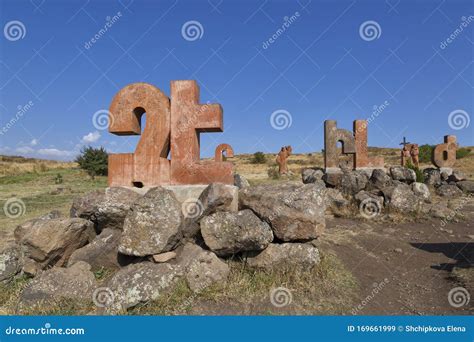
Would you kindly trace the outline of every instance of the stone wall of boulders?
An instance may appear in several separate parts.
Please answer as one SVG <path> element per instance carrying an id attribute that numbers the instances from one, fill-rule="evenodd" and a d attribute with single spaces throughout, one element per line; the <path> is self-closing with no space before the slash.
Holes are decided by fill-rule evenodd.
<path id="1" fill-rule="evenodd" d="M 310 242 L 320 236 L 325 227 L 324 185 L 318 184 L 306 184 L 295 182 L 249 187 L 244 177 L 237 177 L 240 188 L 216 183 L 209 185 L 195 202 L 195 207 L 190 209 L 188 201 L 182 203 L 178 201 L 173 191 L 161 187 L 151 188 L 143 196 L 130 189 L 116 187 L 92 192 L 74 200 L 69 217 L 61 217 L 57 211 L 19 225 L 15 231 L 15 240 L 0 252 L 0 275 L 0 281 L 8 281 L 22 273 L 34 278 L 21 294 L 19 307 L 40 305 L 62 298 L 83 301 L 92 301 L 102 310 L 116 313 L 157 298 L 168 290 L 180 279 L 184 279 L 191 290 L 196 293 L 214 284 L 226 281 L 230 271 L 227 259 L 240 260 L 247 263 L 248 267 L 270 270 L 282 266 L 299 267 L 309 270 L 319 263 L 319 250 Z M 93 273 L 106 270 L 112 275 L 104 282 L 97 281 Z M 233 205 L 237 193 L 240 199 L 238 208 Z"/>
<path id="2" fill-rule="evenodd" d="M 406 215 L 408 217 L 419 215 L 443 218 L 454 214 L 452 209 L 448 208 L 448 200 L 467 194 L 471 195 L 474 191 L 474 181 L 467 180 L 465 176 L 459 171 L 447 168 L 442 169 L 428 168 L 423 170 L 424 183 L 418 182 L 415 171 L 405 167 L 397 166 L 387 169 L 340 171 L 342 172 L 325 173 L 321 168 L 310 168 L 302 171 L 302 179 L 304 184 L 321 184 L 327 187 L 326 194 L 327 214 L 339 217 L 349 217 L 360 216 L 371 219 L 392 214 Z"/>
<path id="3" fill-rule="evenodd" d="M 180 279 L 184 279 L 191 290 L 197 293 L 214 284 L 227 281 L 230 271 L 227 259 L 240 260 L 249 267 L 270 270 L 285 266 L 310 270 L 320 262 L 320 255 L 313 241 L 323 234 L 328 216 L 364 217 L 370 219 L 394 213 L 409 214 L 414 213 L 443 218 L 454 214 L 443 199 L 474 193 L 474 182 L 467 180 L 459 171 L 430 169 L 424 169 L 425 183 L 417 183 L 415 171 L 402 167 L 393 167 L 388 170 L 358 171 L 346 171 L 339 173 L 326 173 L 320 169 L 307 169 L 302 172 L 302 182 L 287 182 L 250 186 L 244 177 L 236 175 L 236 187 L 215 183 L 204 189 L 197 200 L 180 202 L 173 191 L 162 187 L 151 188 L 143 195 L 130 189 L 117 187 L 92 192 L 75 199 L 70 210 L 70 217 L 63 217 L 56 211 L 22 224 L 14 231 L 15 241 L 0 249 L 0 282 L 7 282 L 21 274 L 34 278 L 21 294 L 19 307 L 35 305 L 62 298 L 93 302 L 103 312 L 117 313 L 165 294 Z M 110 275 L 106 281 L 97 281 L 93 274 L 107 269 Z M 238 193 L 238 208 L 234 204 Z"/>

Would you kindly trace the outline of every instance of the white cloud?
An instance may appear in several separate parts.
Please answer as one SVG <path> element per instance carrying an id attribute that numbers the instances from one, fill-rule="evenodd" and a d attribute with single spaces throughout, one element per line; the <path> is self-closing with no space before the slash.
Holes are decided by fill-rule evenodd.
<path id="1" fill-rule="evenodd" d="M 75 156 L 76 152 L 75 151 L 59 150 L 55 148 L 50 148 L 48 149 L 41 149 L 37 151 L 39 155 L 43 156 L 52 157 L 56 157 L 63 158 Z"/>
<path id="2" fill-rule="evenodd" d="M 81 141 L 84 143 L 93 143 L 99 140 L 101 136 L 99 132 L 97 131 L 93 132 L 92 132 L 84 136 Z"/>
<path id="3" fill-rule="evenodd" d="M 17 153 L 24 154 L 30 154 L 34 152 L 34 149 L 28 146 L 23 146 L 15 149 L 16 154 Z"/>
<path id="4" fill-rule="evenodd" d="M 37 139 L 33 139 L 32 141 L 31 139 L 30 145 L 32 146 L 36 146 L 38 144 L 38 140 Z"/>

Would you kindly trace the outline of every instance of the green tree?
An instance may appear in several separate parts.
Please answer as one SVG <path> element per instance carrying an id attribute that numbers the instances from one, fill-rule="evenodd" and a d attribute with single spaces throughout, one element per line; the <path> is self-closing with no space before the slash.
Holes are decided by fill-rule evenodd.
<path id="1" fill-rule="evenodd" d="M 424 145 L 419 146 L 419 162 L 423 163 L 427 163 L 431 162 L 432 153 L 434 149 L 435 146 L 433 145 L 424 144 Z"/>
<path id="2" fill-rule="evenodd" d="M 104 147 L 96 148 L 89 146 L 82 149 L 79 156 L 75 160 L 79 165 L 81 169 L 85 170 L 93 180 L 96 176 L 103 176 L 107 175 L 108 171 L 108 155 Z"/>
<path id="3" fill-rule="evenodd" d="M 264 153 L 262 152 L 255 152 L 251 161 L 254 164 L 262 164 L 266 163 L 266 157 Z"/>

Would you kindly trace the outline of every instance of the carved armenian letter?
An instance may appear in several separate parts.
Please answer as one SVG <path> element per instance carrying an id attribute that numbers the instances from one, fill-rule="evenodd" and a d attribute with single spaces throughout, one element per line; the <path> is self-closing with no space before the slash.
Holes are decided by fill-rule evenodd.
<path id="1" fill-rule="evenodd" d="M 432 156 L 432 161 L 434 165 L 440 168 L 443 167 L 453 167 L 456 160 L 457 141 L 456 136 L 450 135 L 445 135 L 444 138 L 444 143 L 436 145 L 433 151 Z"/>
<path id="2" fill-rule="evenodd" d="M 110 107 L 109 132 L 118 135 L 142 135 L 134 153 L 116 154 L 109 154 L 109 165 L 108 178 L 109 186 L 138 186 L 136 187 L 170 184 L 170 162 L 167 158 L 170 150 L 170 101 L 166 95 L 153 85 L 145 83 L 134 83 L 123 88 L 115 96 Z M 145 112 L 148 120 L 142 133 L 141 118 Z"/>
<path id="3" fill-rule="evenodd" d="M 325 167 L 326 171 L 335 171 L 339 170 L 338 160 L 337 153 L 337 143 L 340 142 L 342 143 L 342 154 L 356 154 L 355 141 L 353 134 L 349 131 L 344 129 L 338 129 L 336 120 L 326 120 L 324 123 L 324 159 Z"/>
<path id="4" fill-rule="evenodd" d="M 214 160 L 217 162 L 222 162 L 223 160 L 223 155 L 225 152 L 226 156 L 226 157 L 230 158 L 234 157 L 234 153 L 233 148 L 228 144 L 224 143 L 219 145 L 218 145 L 215 150 L 215 156 Z"/>

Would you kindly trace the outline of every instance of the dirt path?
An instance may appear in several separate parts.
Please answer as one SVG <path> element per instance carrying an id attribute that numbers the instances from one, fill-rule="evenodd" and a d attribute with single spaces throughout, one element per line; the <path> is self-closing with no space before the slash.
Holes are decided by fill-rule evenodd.
<path id="1" fill-rule="evenodd" d="M 356 314 L 371 315 L 377 314 L 386 315 L 406 314 L 411 315 L 458 315 L 474 313 L 474 286 L 473 282 L 474 264 L 474 204 L 472 201 L 462 209 L 467 218 L 463 222 L 442 224 L 441 220 L 432 220 L 424 222 L 393 225 L 341 219 L 328 220 L 325 236 L 321 240 L 321 249 L 331 251 L 336 254 L 359 282 L 361 295 L 361 304 L 356 310 Z M 471 294 L 470 304 L 459 308 L 452 307 L 448 301 L 448 294 L 451 289 L 458 286 L 465 286 Z M 467 282 L 459 283 L 457 278 L 452 279 L 452 269 L 463 270 L 469 274 Z"/>

